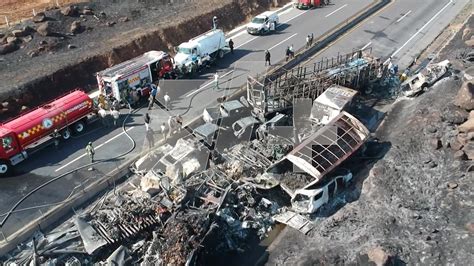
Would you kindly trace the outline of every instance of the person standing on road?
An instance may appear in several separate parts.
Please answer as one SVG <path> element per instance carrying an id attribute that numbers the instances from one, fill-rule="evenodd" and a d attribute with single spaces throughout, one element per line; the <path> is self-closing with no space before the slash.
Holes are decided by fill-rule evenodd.
<path id="1" fill-rule="evenodd" d="M 310 44 L 311 38 L 309 34 L 308 34 L 306 38 L 306 48 L 308 48 L 312 45 Z"/>
<path id="2" fill-rule="evenodd" d="M 119 118 L 120 118 L 120 112 L 115 108 L 113 108 L 111 112 L 111 114 L 113 118 L 113 122 L 115 127 L 117 127 Z"/>
<path id="3" fill-rule="evenodd" d="M 215 90 L 219 90 L 219 76 L 217 72 L 214 74 L 214 86 L 215 84 L 214 88 Z"/>
<path id="4" fill-rule="evenodd" d="M 174 130 L 175 118 L 174 116 L 169 116 L 167 123 L 168 123 L 169 130 L 169 134 L 170 138 L 173 133 L 174 133 L 173 128 Z"/>
<path id="5" fill-rule="evenodd" d="M 176 118 L 176 122 L 178 130 L 178 132 L 180 132 L 182 128 L 183 120 L 181 115 L 178 115 Z"/>
<path id="6" fill-rule="evenodd" d="M 290 57 L 293 58 L 294 58 L 294 52 L 293 43 L 289 48 L 290 53 Z"/>
<path id="7" fill-rule="evenodd" d="M 233 43 L 232 39 L 229 39 L 228 45 L 229 44 L 230 51 L 233 55 L 234 51 L 234 41 Z"/>
<path id="8" fill-rule="evenodd" d="M 268 65 L 271 66 L 271 60 L 270 62 L 271 58 L 271 55 L 269 51 L 270 50 L 265 50 L 265 66 L 267 66 L 267 61 L 268 63 Z"/>
<path id="9" fill-rule="evenodd" d="M 144 118 L 146 130 L 147 131 L 149 130 L 149 126 L 151 119 L 148 113 L 146 113 Z"/>
<path id="10" fill-rule="evenodd" d="M 53 139 L 54 137 L 54 141 L 55 149 L 58 150 L 59 148 L 59 144 L 61 135 L 56 128 L 55 130 L 54 128 L 54 131 L 52 135 Z"/>
<path id="11" fill-rule="evenodd" d="M 151 90 L 150 94 L 148 110 L 152 110 L 151 109 L 156 100 L 156 96 L 160 89 L 158 84 L 158 86 L 152 83 L 150 84 Z"/>
<path id="12" fill-rule="evenodd" d="M 167 138 L 166 127 L 166 124 L 164 123 L 162 123 L 161 128 L 161 133 L 163 137 L 163 138 L 166 142 Z"/>
<path id="13" fill-rule="evenodd" d="M 290 48 L 288 45 L 285 51 L 286 59 L 287 62 L 289 60 L 290 54 Z"/>
<path id="14" fill-rule="evenodd" d="M 170 106 L 170 101 L 171 101 L 170 97 L 166 91 L 166 94 L 164 96 L 165 108 L 166 110 L 170 110 L 171 109 Z"/>
<path id="15" fill-rule="evenodd" d="M 95 152 L 94 148 L 92 144 L 92 142 L 89 142 L 86 147 L 85 150 L 86 148 L 86 153 L 87 153 L 90 159 L 90 163 L 93 163 L 94 161 L 94 156 Z"/>
<path id="16" fill-rule="evenodd" d="M 99 108 L 98 114 L 101 120 L 102 125 L 106 127 L 108 126 L 107 123 L 106 119 L 107 113 L 107 111 L 105 109 L 101 108 Z"/>

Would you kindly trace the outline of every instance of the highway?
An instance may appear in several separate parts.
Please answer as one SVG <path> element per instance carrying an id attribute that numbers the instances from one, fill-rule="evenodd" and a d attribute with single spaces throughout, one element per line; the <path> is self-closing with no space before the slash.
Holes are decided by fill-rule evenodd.
<path id="1" fill-rule="evenodd" d="M 192 80 L 165 81 L 160 85 L 162 90 L 158 98 L 168 92 L 172 100 L 172 108 L 169 112 L 156 107 L 149 112 L 152 118 L 151 127 L 155 132 L 153 136 L 157 146 L 161 137 L 158 131 L 161 124 L 167 121 L 169 115 L 184 114 L 185 125 L 200 116 L 204 108 L 216 105 L 219 97 L 232 94 L 245 84 L 247 76 L 261 74 L 268 70 L 264 63 L 264 50 L 269 49 L 274 64 L 284 59 L 284 53 L 287 46 L 293 44 L 296 51 L 304 46 L 306 35 L 313 33 L 315 39 L 340 23 L 350 18 L 373 2 L 369 0 L 354 1 L 344 0 L 339 1 L 333 0 L 333 5 L 323 8 L 304 11 L 291 8 L 280 11 L 280 25 L 276 33 L 264 36 L 251 36 L 244 31 L 235 31 L 229 37 L 233 39 L 236 49 L 235 54 L 229 54 L 215 66 L 201 74 L 199 78 Z M 84 169 L 64 177 L 39 191 L 20 205 L 19 209 L 62 201 L 72 193 L 82 189 L 81 184 L 85 185 L 105 176 L 127 160 L 145 153 L 148 149 L 150 139 L 146 137 L 143 117 L 146 107 L 133 111 L 126 123 L 126 130 L 134 140 L 134 145 L 121 128 L 108 129 L 103 127 L 98 123 L 90 126 L 86 134 L 61 143 L 59 151 L 51 147 L 32 155 L 32 157 L 20 166 L 18 177 L 0 179 L 0 193 L 3 204 L 0 208 L 0 218 L 18 200 L 39 185 L 88 162 L 88 158 L 84 153 L 84 148 L 88 141 L 93 141 L 96 148 L 96 160 L 109 159 L 126 152 L 135 146 L 131 153 L 94 166 L 93 172 Z M 346 34 L 327 48 L 306 62 L 310 64 L 322 58 L 334 56 L 339 52 L 350 52 L 353 48 L 372 47 L 375 55 L 385 59 L 391 55 L 402 69 L 428 44 L 432 41 L 466 4 L 469 0 L 417 1 L 400 0 L 393 2 Z M 0 231 L 5 235 L 9 235 L 46 211 L 50 206 L 14 213 Z M 211 79 L 216 70 L 221 78 L 219 88 L 215 89 Z M 122 109 L 122 118 L 128 110 Z"/>

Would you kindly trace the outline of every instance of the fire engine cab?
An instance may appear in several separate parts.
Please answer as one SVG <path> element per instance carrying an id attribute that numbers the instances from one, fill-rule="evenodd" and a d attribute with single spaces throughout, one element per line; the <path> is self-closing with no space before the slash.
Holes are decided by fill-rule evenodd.
<path id="1" fill-rule="evenodd" d="M 161 78 L 168 78 L 171 76 L 173 69 L 173 62 L 171 57 L 166 53 L 162 51 L 150 51 L 140 56 L 124 62 L 97 73 L 97 79 L 100 93 L 106 96 L 112 96 L 121 102 L 133 103 L 134 95 L 141 96 L 148 96 L 150 92 L 149 84 L 155 82 Z"/>
<path id="2" fill-rule="evenodd" d="M 294 2 L 294 5 L 299 9 L 310 9 L 315 7 L 319 7 L 322 5 L 321 0 L 298 0 Z"/>

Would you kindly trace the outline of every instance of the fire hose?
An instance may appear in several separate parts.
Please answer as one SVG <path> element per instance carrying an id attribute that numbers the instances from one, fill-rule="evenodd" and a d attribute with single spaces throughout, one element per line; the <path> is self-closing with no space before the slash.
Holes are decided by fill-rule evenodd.
<path id="1" fill-rule="evenodd" d="M 98 160 L 95 162 L 89 163 L 71 170 L 56 177 L 40 185 L 28 193 L 15 203 L 11 209 L 4 215 L 6 215 L 0 223 L 0 227 L 2 227 L 11 215 L 16 209 L 20 204 L 32 195 L 39 190 L 56 181 L 72 173 L 82 169 L 88 167 L 101 163 L 114 160 L 124 156 L 128 154 L 134 150 L 136 146 L 135 140 L 129 135 L 126 129 L 126 122 L 130 117 L 131 114 L 138 111 L 139 109 L 132 111 L 129 103 L 128 105 L 129 111 L 122 123 L 122 128 L 123 132 L 131 142 L 131 148 L 125 152 L 116 156 L 106 159 Z M 71 196 L 69 194 L 68 198 Z"/>

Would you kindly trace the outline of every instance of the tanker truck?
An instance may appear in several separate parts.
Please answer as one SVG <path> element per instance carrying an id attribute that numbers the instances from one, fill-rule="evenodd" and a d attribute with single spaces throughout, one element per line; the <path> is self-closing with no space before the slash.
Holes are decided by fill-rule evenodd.
<path id="1" fill-rule="evenodd" d="M 181 44 L 175 49 L 177 53 L 174 58 L 175 67 L 179 69 L 181 73 L 185 74 L 192 73 L 198 69 L 206 66 L 213 62 L 217 59 L 221 59 L 230 49 L 223 31 L 219 29 L 213 29 L 206 32 Z"/>
<path id="2" fill-rule="evenodd" d="M 87 123 L 91 121 L 95 116 L 95 109 L 93 101 L 86 93 L 78 89 L 76 89 L 59 98 L 20 115 L 17 117 L 5 122 L 0 125 L 0 176 L 9 176 L 13 167 L 28 158 L 29 154 L 49 144 L 56 129 L 64 140 L 70 139 L 72 133 L 80 133 L 84 131 Z"/>

